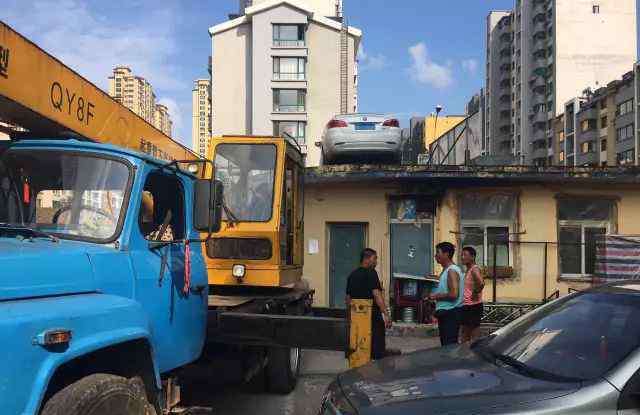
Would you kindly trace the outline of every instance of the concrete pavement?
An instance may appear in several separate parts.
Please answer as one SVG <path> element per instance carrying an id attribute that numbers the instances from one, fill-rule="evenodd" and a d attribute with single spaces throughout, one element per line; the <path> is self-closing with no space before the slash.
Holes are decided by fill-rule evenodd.
<path id="1" fill-rule="evenodd" d="M 288 395 L 272 395 L 264 392 L 264 379 L 260 375 L 249 384 L 240 386 L 231 384 L 227 385 L 199 384 L 197 388 L 187 388 L 183 393 L 183 404 L 190 406 L 198 406 L 211 408 L 211 414 L 224 414 L 239 415 L 260 413 L 262 415 L 317 415 L 322 396 L 326 388 L 337 375 L 347 369 L 347 363 L 343 353 L 305 350 L 302 354 L 301 375 L 296 390 Z M 398 349 L 406 353 L 439 345 L 438 338 L 412 337 L 387 337 L 387 347 Z"/>

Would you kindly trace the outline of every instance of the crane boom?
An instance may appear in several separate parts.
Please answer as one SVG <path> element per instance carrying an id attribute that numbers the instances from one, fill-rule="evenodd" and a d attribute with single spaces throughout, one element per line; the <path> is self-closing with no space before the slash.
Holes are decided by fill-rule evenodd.
<path id="1" fill-rule="evenodd" d="M 164 134 L 90 82 L 8 26 L 0 20 L 0 120 L 26 128 L 32 133 L 40 135 L 44 138 L 71 134 L 96 142 L 115 145 L 144 152 L 165 160 L 195 160 L 200 158 L 189 149 Z"/>

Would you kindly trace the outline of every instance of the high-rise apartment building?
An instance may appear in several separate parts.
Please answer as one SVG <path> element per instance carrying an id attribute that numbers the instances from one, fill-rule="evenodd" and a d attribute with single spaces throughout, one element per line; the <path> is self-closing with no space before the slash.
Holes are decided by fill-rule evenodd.
<path id="1" fill-rule="evenodd" d="M 169 136 L 171 135 L 171 120 L 166 106 L 156 104 L 156 98 L 151 84 L 145 79 L 139 76 L 135 76 L 130 68 L 123 65 L 114 67 L 112 76 L 109 77 L 109 95 L 138 115 L 150 124 L 159 129 Z M 161 113 L 156 114 L 157 110 Z"/>
<path id="2" fill-rule="evenodd" d="M 165 105 L 161 104 L 155 104 L 154 119 L 153 125 L 160 130 L 166 135 L 170 137 L 172 136 L 172 123 L 168 109 Z"/>
<path id="3" fill-rule="evenodd" d="M 619 166 L 638 165 L 638 150 L 640 146 L 637 127 L 640 113 L 637 104 L 640 93 L 638 81 L 640 67 L 636 65 L 634 71 L 630 71 L 623 75 L 621 79 L 614 80 L 607 85 L 594 91 L 587 89 L 579 96 L 564 103 L 564 113 L 557 120 L 557 126 L 553 143 L 549 143 L 549 149 L 554 153 L 549 161 L 554 164 L 568 166 Z"/>
<path id="4" fill-rule="evenodd" d="M 516 0 L 512 11 L 491 12 L 487 20 L 487 96 L 488 102 L 487 137 L 491 154 L 511 155 L 517 164 L 547 164 L 551 153 L 549 143 L 554 137 L 554 119 L 564 111 L 564 104 L 587 87 L 596 89 L 629 70 L 637 60 L 637 35 L 636 0 Z"/>
<path id="5" fill-rule="evenodd" d="M 211 81 L 208 79 L 199 79 L 195 81 L 194 89 L 192 91 L 192 149 L 197 153 L 203 157 L 207 155 L 208 147 L 211 134 L 211 124 L 212 120 L 211 107 Z"/>
<path id="6" fill-rule="evenodd" d="M 357 108 L 357 64 L 356 57 L 362 34 L 360 30 L 346 25 L 342 15 L 342 1 L 332 0 L 240 0 L 240 16 L 210 28 L 212 40 L 212 92 L 213 134 L 282 135 L 286 133 L 295 138 L 307 154 L 307 164 L 311 166 L 320 164 L 321 149 L 314 144 L 320 141 L 326 123 L 336 114 L 355 112 Z"/>

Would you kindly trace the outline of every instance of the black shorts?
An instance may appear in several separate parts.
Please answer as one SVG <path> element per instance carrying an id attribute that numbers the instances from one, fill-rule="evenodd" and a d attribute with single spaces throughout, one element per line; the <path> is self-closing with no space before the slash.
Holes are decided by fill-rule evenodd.
<path id="1" fill-rule="evenodd" d="M 464 305 L 462 309 L 461 324 L 467 327 L 476 328 L 480 326 L 483 313 L 483 303 L 479 303 L 472 305 Z"/>

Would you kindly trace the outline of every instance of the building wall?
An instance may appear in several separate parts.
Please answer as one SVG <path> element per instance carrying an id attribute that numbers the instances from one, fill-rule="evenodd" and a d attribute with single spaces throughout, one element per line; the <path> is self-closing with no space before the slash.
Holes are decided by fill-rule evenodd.
<path id="1" fill-rule="evenodd" d="M 213 135 L 251 134 L 252 82 L 252 67 L 250 63 L 252 54 L 252 37 L 250 24 L 245 24 L 217 34 L 212 37 L 212 116 L 216 118 L 211 120 Z"/>
<path id="2" fill-rule="evenodd" d="M 556 0 L 555 26 L 556 74 L 556 102 L 565 102 L 587 87 L 605 86 L 610 81 L 631 70 L 637 59 L 637 43 L 636 0 L 600 0 L 596 2 L 589 0 Z M 594 4 L 598 5 L 600 11 L 597 15 L 593 13 Z M 562 111 L 562 106 L 557 106 L 556 115 Z"/>
<path id="3" fill-rule="evenodd" d="M 378 271 L 386 293 L 388 292 L 390 278 L 389 271 L 390 264 L 389 259 L 389 232 L 386 193 L 394 189 L 383 186 L 342 186 L 326 187 L 306 186 L 305 191 L 305 238 L 304 277 L 310 281 L 312 286 L 316 291 L 315 300 L 316 304 L 320 306 L 329 304 L 329 276 L 328 272 L 329 256 L 328 235 L 330 223 L 367 223 L 367 232 L 365 244 L 379 252 L 379 264 Z M 311 239 L 319 241 L 319 254 L 310 254 L 308 248 Z"/>
<path id="4" fill-rule="evenodd" d="M 558 290 L 562 296 L 567 294 L 569 288 L 579 289 L 589 285 L 582 281 L 560 279 L 557 246 L 553 243 L 558 241 L 557 196 L 586 196 L 611 198 L 615 200 L 617 213 L 615 233 L 631 235 L 640 234 L 640 223 L 636 218 L 636 213 L 640 207 L 640 194 L 638 186 L 620 185 L 613 189 L 609 186 L 589 184 L 568 186 L 560 184 L 542 184 L 501 186 L 496 188 L 475 185 L 471 188 L 459 188 L 446 191 L 437 204 L 433 230 L 433 245 L 445 241 L 451 242 L 460 248 L 460 197 L 467 192 L 491 193 L 504 192 L 517 194 L 517 211 L 512 239 L 521 242 L 510 246 L 514 276 L 506 279 L 499 279 L 496 288 L 498 301 L 538 301 Z M 388 200 L 389 196 L 407 193 L 406 189 L 398 185 L 368 184 L 307 185 L 305 200 L 305 259 L 304 274 L 316 291 L 316 304 L 322 306 L 327 305 L 329 300 L 328 283 L 329 249 L 328 234 L 329 224 L 337 222 L 355 222 L 367 224 L 367 244 L 378 251 L 380 259 L 378 272 L 387 294 L 391 276 Z M 319 243 L 319 254 L 308 254 L 309 239 L 317 239 Z M 491 301 L 493 288 L 491 280 L 487 280 L 484 296 L 487 301 Z M 547 287 L 544 293 L 545 260 L 544 245 L 539 242 L 548 242 L 546 262 Z M 438 275 L 441 271 L 434 260 L 433 268 Z"/>

